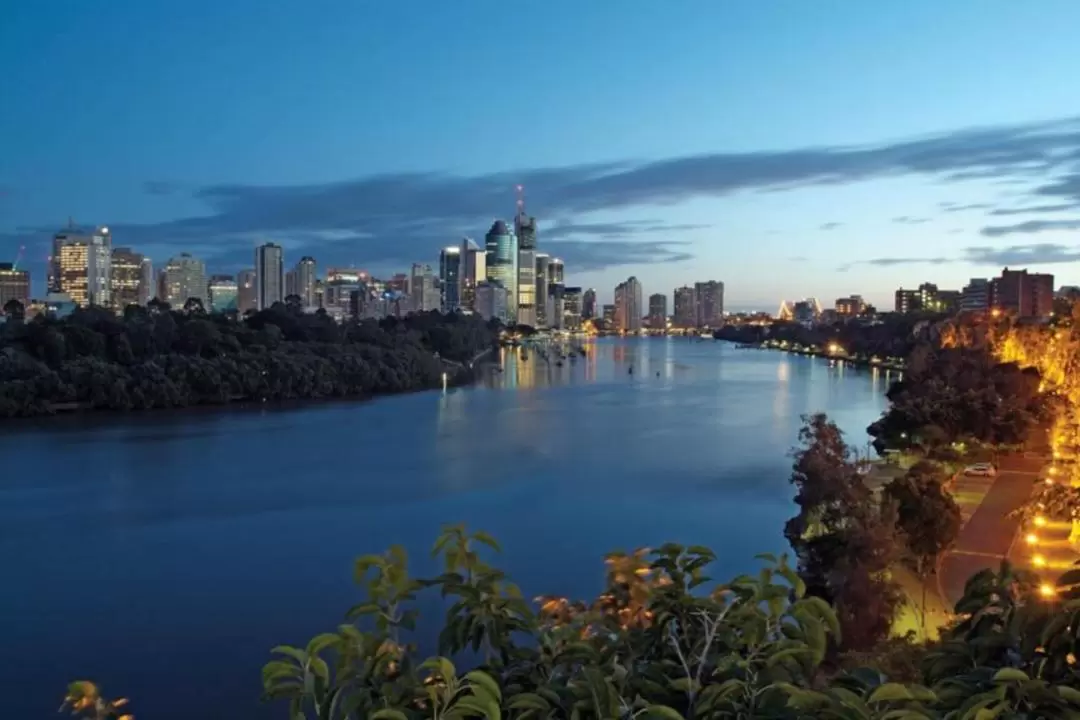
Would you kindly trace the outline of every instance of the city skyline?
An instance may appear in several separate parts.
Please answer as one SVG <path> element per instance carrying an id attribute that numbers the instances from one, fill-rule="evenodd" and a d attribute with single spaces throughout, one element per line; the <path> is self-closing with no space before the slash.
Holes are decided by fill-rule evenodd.
<path id="1" fill-rule="evenodd" d="M 605 305 L 616 283 L 635 275 L 650 295 L 714 277 L 726 280 L 729 309 L 773 309 L 784 298 L 814 296 L 825 302 L 857 293 L 886 308 L 895 289 L 931 281 L 952 289 L 1012 266 L 1054 273 L 1062 284 L 1076 284 L 1077 250 L 1070 231 L 1080 228 L 1076 104 L 1057 70 L 1078 58 L 1068 29 L 1080 18 L 1080 5 L 1056 0 L 1029 7 L 998 0 L 872 8 L 851 1 L 820 8 L 780 0 L 779 7 L 697 3 L 632 11 L 604 1 L 582 8 L 560 0 L 538 8 L 505 8 L 485 3 L 415 15 L 402 8 L 331 2 L 321 12 L 238 0 L 227 7 L 196 1 L 179 10 L 161 6 L 14 8 L 0 31 L 0 63 L 9 68 L 12 104 L 0 121 L 0 134 L 15 139 L 0 170 L 0 261 L 11 261 L 22 244 L 36 284 L 43 275 L 48 242 L 64 217 L 113 228 L 115 243 L 146 254 L 158 265 L 183 251 L 205 260 L 208 270 L 234 272 L 247 267 L 257 244 L 280 243 L 287 257 L 315 256 L 322 266 L 357 266 L 388 276 L 417 262 L 435 263 L 440 249 L 464 236 L 479 238 L 496 217 L 512 224 L 515 185 L 525 185 L 541 251 L 564 258 L 575 285 L 597 288 Z M 486 39 L 525 28 L 533 39 L 511 63 L 486 63 Z M 535 112 L 484 112 L 509 87 L 524 88 Z M 65 39 L 74 28 L 110 50 L 87 54 Z M 605 81 L 606 58 L 616 58 L 625 71 Z M 896 27 L 921 27 L 917 43 Z M 363 102 L 351 98 L 358 82 L 365 87 Z M 561 18 L 574 9 L 572 33 Z M 72 123 L 72 107 L 88 111 Z M 272 58 L 254 50 L 279 47 Z"/>

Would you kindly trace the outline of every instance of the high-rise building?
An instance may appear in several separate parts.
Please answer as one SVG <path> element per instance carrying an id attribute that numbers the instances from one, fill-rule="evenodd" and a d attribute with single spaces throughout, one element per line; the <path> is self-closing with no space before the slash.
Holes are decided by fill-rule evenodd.
<path id="1" fill-rule="evenodd" d="M 966 286 L 961 290 L 960 309 L 964 311 L 983 312 L 989 308 L 990 294 L 990 281 L 985 278 L 972 278 Z"/>
<path id="2" fill-rule="evenodd" d="M 316 298 L 316 260 L 310 256 L 303 256 L 292 271 L 294 279 L 293 293 L 300 297 L 302 307 L 307 310 L 317 307 Z"/>
<path id="3" fill-rule="evenodd" d="M 592 319 L 597 317 L 597 295 L 595 289 L 589 288 L 583 292 L 582 306 L 582 310 L 581 314 L 583 319 Z"/>
<path id="4" fill-rule="evenodd" d="M 1026 270 L 1011 270 L 1004 268 L 1000 277 L 993 279 L 990 283 L 989 305 L 992 309 L 1002 311 L 1023 318 L 1047 318 L 1053 313 L 1054 279 L 1052 274 L 1030 273 Z"/>
<path id="5" fill-rule="evenodd" d="M 564 283 L 564 265 L 561 258 L 550 258 L 547 267 L 547 292 L 546 307 L 553 321 L 549 320 L 549 326 L 562 328 L 564 310 L 562 306 Z"/>
<path id="6" fill-rule="evenodd" d="M 214 312 L 230 312 L 238 310 L 239 290 L 237 281 L 232 275 L 211 275 L 208 284 L 208 309 Z"/>
<path id="7" fill-rule="evenodd" d="M 536 327 L 539 323 L 539 315 L 537 307 L 542 298 L 536 280 L 537 235 L 535 218 L 525 214 L 523 198 L 519 193 L 518 209 L 514 222 L 515 235 L 518 241 L 517 323 Z"/>
<path id="8" fill-rule="evenodd" d="M 266 243 L 256 249 L 255 256 L 256 291 L 256 309 L 263 310 L 284 299 L 284 260 L 282 247 L 274 243 Z"/>
<path id="9" fill-rule="evenodd" d="M 500 283 L 509 294 L 508 309 L 508 322 L 517 323 L 518 279 L 518 253 L 517 238 L 502 220 L 494 222 L 485 237 L 487 281 Z"/>
<path id="10" fill-rule="evenodd" d="M 462 281 L 461 273 L 462 267 L 462 248 L 457 246 L 449 246 L 441 250 L 439 268 L 439 286 L 441 297 L 441 312 L 450 313 L 457 311 L 461 304 L 460 296 Z"/>
<path id="11" fill-rule="evenodd" d="M 695 293 L 696 323 L 698 327 L 717 328 L 723 325 L 724 289 L 724 282 L 714 281 L 695 283 Z"/>
<path id="12" fill-rule="evenodd" d="M 613 304 L 606 304 L 602 306 L 602 322 L 610 328 L 614 327 L 616 316 L 616 306 Z"/>
<path id="13" fill-rule="evenodd" d="M 649 296 L 648 305 L 648 319 L 649 327 L 653 329 L 665 329 L 667 324 L 667 296 L 663 294 L 658 293 Z"/>
<path id="14" fill-rule="evenodd" d="M 636 333 L 641 329 L 642 311 L 642 286 L 636 278 L 632 276 L 615 288 L 614 304 L 615 308 L 615 329 L 629 333 Z"/>
<path id="15" fill-rule="evenodd" d="M 112 306 L 120 312 L 130 304 L 145 306 L 154 294 L 154 284 L 152 264 L 149 258 L 128 248 L 117 247 L 112 250 L 110 275 Z"/>
<path id="16" fill-rule="evenodd" d="M 576 332 L 580 330 L 582 325 L 582 315 L 583 293 L 581 287 L 564 287 L 562 295 L 563 315 L 562 328 L 571 332 Z"/>
<path id="17" fill-rule="evenodd" d="M 860 315 L 866 308 L 866 304 L 861 295 L 852 295 L 844 298 L 838 298 L 835 302 L 834 308 L 837 315 L 843 317 L 852 317 Z"/>
<path id="18" fill-rule="evenodd" d="M 917 311 L 922 309 L 920 293 L 916 290 L 900 288 L 894 293 L 894 310 L 895 312 L 904 314 Z"/>
<path id="19" fill-rule="evenodd" d="M 236 279 L 237 283 L 237 310 L 242 315 L 250 310 L 256 310 L 258 305 L 257 284 L 256 273 L 254 269 L 246 269 L 239 272 Z"/>
<path id="20" fill-rule="evenodd" d="M 462 258 L 460 302 L 461 307 L 469 310 L 476 311 L 476 288 L 478 283 L 486 281 L 487 272 L 486 265 L 486 250 L 478 247 L 471 239 L 467 237 L 463 239 L 461 248 Z"/>
<path id="21" fill-rule="evenodd" d="M 205 265 L 202 261 L 186 253 L 182 253 L 168 261 L 164 269 L 164 286 L 165 295 L 162 299 L 175 309 L 181 309 L 188 300 L 196 299 L 203 303 L 205 308 L 208 304 L 208 286 Z"/>
<path id="22" fill-rule="evenodd" d="M 0 313 L 4 312 L 2 307 L 12 300 L 17 300 L 25 307 L 30 299 L 30 275 L 28 271 L 16 269 L 15 265 L 11 263 L 0 263 Z"/>
<path id="23" fill-rule="evenodd" d="M 535 281 L 536 313 L 537 327 L 548 327 L 551 323 L 551 313 L 548 280 L 550 257 L 547 253 L 537 252 L 535 258 Z"/>
<path id="24" fill-rule="evenodd" d="M 948 312 L 958 309 L 960 299 L 960 295 L 954 291 L 941 291 L 936 284 L 927 282 L 922 284 L 915 290 L 898 289 L 894 296 L 894 310 L 899 313 L 907 313 L 920 311 L 935 312 Z"/>
<path id="25" fill-rule="evenodd" d="M 685 329 L 697 327 L 697 309 L 695 289 L 688 286 L 684 286 L 674 289 L 674 301 L 673 324 L 678 327 Z"/>
<path id="26" fill-rule="evenodd" d="M 55 283 L 56 289 L 51 291 L 67 293 L 78 306 L 97 305 L 111 307 L 111 236 L 107 227 L 102 227 L 88 233 L 71 231 L 59 233 L 54 238 L 54 260 L 49 261 L 54 273 L 50 275 L 50 286 Z"/>
<path id="27" fill-rule="evenodd" d="M 411 307 L 413 311 L 424 312 L 441 309 L 441 298 L 438 281 L 431 267 L 423 264 L 413 264 L 409 282 L 409 295 L 411 299 Z"/>
<path id="28" fill-rule="evenodd" d="M 510 294 L 498 281 L 487 281 L 476 284 L 475 295 L 476 313 L 487 320 L 495 318 L 504 323 L 510 322 L 509 312 Z"/>

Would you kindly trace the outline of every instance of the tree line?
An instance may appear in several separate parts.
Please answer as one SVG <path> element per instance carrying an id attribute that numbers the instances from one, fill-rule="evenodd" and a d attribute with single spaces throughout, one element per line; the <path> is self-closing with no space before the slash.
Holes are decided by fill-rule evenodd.
<path id="1" fill-rule="evenodd" d="M 60 408 L 140 410 L 238 402 L 367 396 L 440 387 L 445 371 L 451 384 L 469 381 L 474 370 L 468 365 L 480 353 L 497 345 L 499 327 L 474 316 L 433 312 L 413 314 L 407 317 L 337 323 L 323 311 L 304 313 L 297 304 L 275 303 L 272 307 L 237 318 L 236 313 L 207 313 L 196 299 L 178 310 L 154 299 L 147 307 L 129 305 L 121 316 L 97 307 L 81 308 L 62 319 L 39 316 L 25 322 L 15 307 L 0 330 L 0 417 L 25 417 L 49 414 Z"/>

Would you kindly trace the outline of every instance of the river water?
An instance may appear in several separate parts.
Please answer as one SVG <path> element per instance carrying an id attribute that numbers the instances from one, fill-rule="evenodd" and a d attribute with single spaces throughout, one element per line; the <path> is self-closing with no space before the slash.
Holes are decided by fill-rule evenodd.
<path id="1" fill-rule="evenodd" d="M 782 524 L 794 513 L 788 452 L 797 439 L 801 413 L 825 411 L 848 433 L 849 442 L 866 452 L 865 427 L 885 409 L 886 374 L 816 359 L 678 338 L 598 340 L 588 356 L 559 368 L 514 356 L 482 386 L 388 398 L 366 403 L 326 403 L 286 409 L 212 409 L 125 416 L 96 415 L 5 425 L 0 430 L 0 662 L 7 714 L 20 720 L 53 716 L 68 679 L 96 679 L 107 694 L 131 696 L 134 713 L 145 720 L 191 717 L 286 717 L 285 707 L 260 705 L 259 670 L 273 644 L 302 644 L 317 632 L 333 630 L 359 595 L 351 579 L 352 558 L 399 542 L 409 550 L 417 574 L 434 573 L 428 551 L 442 523 L 462 522 L 495 535 L 505 547 L 499 562 L 530 596 L 546 593 L 591 597 L 601 585 L 604 552 L 672 541 L 708 545 L 720 555 L 715 575 L 722 579 L 755 568 L 754 554 L 786 551 Z M 425 600 L 420 609 L 437 622 L 435 600 Z"/>

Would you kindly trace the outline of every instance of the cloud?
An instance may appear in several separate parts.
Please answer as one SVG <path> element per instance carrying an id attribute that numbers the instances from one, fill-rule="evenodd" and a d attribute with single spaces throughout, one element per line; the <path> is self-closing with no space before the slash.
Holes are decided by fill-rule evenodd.
<path id="1" fill-rule="evenodd" d="M 989 237 L 1000 237 L 1015 234 L 1030 234 L 1048 231 L 1080 229 L 1080 219 L 1068 219 L 1064 220 L 1032 220 L 1012 225 L 998 226 L 988 226 L 981 229 L 980 234 Z"/>
<path id="2" fill-rule="evenodd" d="M 914 225 L 929 222 L 929 218 L 922 218 L 907 216 L 900 216 L 892 218 L 892 222 L 897 224 Z"/>
<path id="3" fill-rule="evenodd" d="M 690 247 L 673 245 L 679 234 L 699 227 L 643 222 L 609 222 L 610 215 L 673 205 L 704 197 L 722 197 L 750 191 L 779 191 L 917 174 L 953 184 L 972 178 L 1028 182 L 1028 197 L 1080 203 L 1080 117 L 1049 122 L 962 130 L 872 145 L 811 147 L 762 152 L 716 153 L 644 161 L 632 160 L 465 175 L 431 172 L 377 174 L 339 182 L 284 186 L 221 184 L 191 187 L 160 180 L 145 183 L 146 192 L 194 198 L 206 207 L 202 214 L 151 224 L 123 224 L 108 220 L 118 244 L 176 251 L 189 247 L 207 248 L 206 260 L 217 270 L 250 265 L 255 242 L 280 241 L 290 253 L 312 254 L 323 264 L 400 265 L 434 256 L 438 249 L 465 236 L 481 237 L 496 216 L 509 217 L 514 209 L 514 186 L 522 183 L 527 189 L 530 211 L 538 215 L 540 247 L 565 240 L 567 266 L 610 267 L 656 256 L 683 258 L 692 254 Z M 901 223 L 924 222 L 923 218 L 896 219 Z M 608 242 L 625 242 L 620 253 Z M 0 246 L 13 237 L 0 237 Z"/>
<path id="4" fill-rule="evenodd" d="M 1001 248 L 986 246 L 973 246 L 964 248 L 959 257 L 885 257 L 853 262 L 839 267 L 838 271 L 846 271 L 857 266 L 871 266 L 888 267 L 902 265 L 924 264 L 937 265 L 952 263 L 993 266 L 1024 266 L 1069 263 L 1080 261 L 1080 247 L 1049 243 L 1039 243 L 1027 245 L 1017 245 Z"/>
<path id="5" fill-rule="evenodd" d="M 1073 203 L 1061 203 L 1057 204 L 1047 204 L 1016 208 L 997 208 L 990 211 L 989 215 L 1002 216 L 1036 213 L 1069 211 L 1077 209 L 1077 204 Z"/>
<path id="6" fill-rule="evenodd" d="M 825 223 L 819 226 L 819 229 L 823 231 L 828 231 L 842 227 L 844 223 L 836 221 Z"/>
<path id="7" fill-rule="evenodd" d="M 939 203 L 939 207 L 946 212 L 962 212 L 987 209 L 991 207 L 989 204 L 983 203 L 977 203 L 959 204 L 948 202 Z"/>

